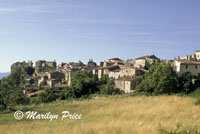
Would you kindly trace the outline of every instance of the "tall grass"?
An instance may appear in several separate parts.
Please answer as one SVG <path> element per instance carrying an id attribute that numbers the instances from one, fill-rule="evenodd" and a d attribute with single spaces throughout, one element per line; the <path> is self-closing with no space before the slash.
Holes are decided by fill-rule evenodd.
<path id="1" fill-rule="evenodd" d="M 196 99 L 188 97 L 168 96 L 151 96 L 147 97 L 143 96 L 135 96 L 133 97 L 129 96 L 123 97 L 117 96 L 112 97 L 96 97 L 92 99 L 85 100 L 79 101 L 59 101 L 51 103 L 45 104 L 26 106 L 16 107 L 24 111 L 29 110 L 33 110 L 42 113 L 50 112 L 54 114 L 59 114 L 63 111 L 68 111 L 71 113 L 76 113 L 84 115 L 81 120 L 71 120 L 67 118 L 63 120 L 58 119 L 51 122 L 48 120 L 28 120 L 24 119 L 21 121 L 16 121 L 13 117 L 13 113 L 0 115 L 0 122 L 2 122 L 0 126 L 0 133 L 7 134 L 47 134 L 51 133 L 58 134 L 68 134 L 66 133 L 75 134 L 158 134 L 159 124 L 162 124 L 166 130 L 172 130 L 176 124 L 181 123 L 185 130 L 200 130 L 200 106 L 194 104 Z M 7 119 L 9 121 L 4 121 Z"/>

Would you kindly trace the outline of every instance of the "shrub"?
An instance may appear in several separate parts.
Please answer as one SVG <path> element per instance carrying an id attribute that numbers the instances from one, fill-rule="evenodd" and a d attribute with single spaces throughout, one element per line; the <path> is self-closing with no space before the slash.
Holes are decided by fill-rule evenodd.
<path id="1" fill-rule="evenodd" d="M 10 103 L 13 107 L 14 106 L 21 104 L 24 105 L 26 105 L 30 103 L 30 99 L 24 94 L 23 95 L 23 91 L 19 89 L 20 90 L 13 91 L 15 92 L 11 94 Z"/>
<path id="2" fill-rule="evenodd" d="M 100 79 L 99 84 L 100 94 L 108 94 L 106 95 L 120 94 L 123 93 L 119 90 L 121 89 L 116 89 L 115 86 L 114 80 L 113 79 L 108 77 L 106 74 L 105 76 L 104 76 Z"/>
<path id="3" fill-rule="evenodd" d="M 79 71 L 75 73 L 72 79 L 71 85 L 72 91 L 75 97 L 79 98 L 83 95 L 89 95 L 91 93 L 95 93 L 97 90 L 97 79 L 95 75 L 93 75 L 90 73 L 86 71 Z"/>
<path id="4" fill-rule="evenodd" d="M 40 93 L 38 96 L 38 98 L 39 102 L 46 103 L 51 102 L 56 100 L 59 96 L 57 96 L 53 90 L 45 90 L 45 91 Z"/>
<path id="5" fill-rule="evenodd" d="M 137 86 L 137 90 L 140 91 L 155 94 L 155 95 L 160 94 L 169 94 L 177 92 L 177 79 L 176 81 L 177 76 L 170 64 L 162 63 L 156 63 L 152 65 L 147 73 L 144 74 L 144 78 L 140 84 L 141 85 Z"/>
<path id="6" fill-rule="evenodd" d="M 182 91 L 187 94 L 195 90 L 195 87 L 196 89 L 198 85 L 196 79 L 195 81 L 195 76 L 194 76 L 189 72 L 185 72 L 187 73 L 182 73 L 178 78 L 178 87 L 180 90 L 181 91 Z"/>

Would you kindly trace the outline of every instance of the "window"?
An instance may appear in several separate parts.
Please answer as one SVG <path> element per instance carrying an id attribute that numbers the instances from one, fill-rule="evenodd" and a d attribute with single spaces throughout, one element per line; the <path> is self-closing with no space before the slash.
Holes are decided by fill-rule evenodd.
<path id="1" fill-rule="evenodd" d="M 188 65 L 186 65 L 186 69 L 188 69 Z"/>
<path id="2" fill-rule="evenodd" d="M 195 65 L 195 69 L 199 68 L 197 67 L 199 66 Z"/>

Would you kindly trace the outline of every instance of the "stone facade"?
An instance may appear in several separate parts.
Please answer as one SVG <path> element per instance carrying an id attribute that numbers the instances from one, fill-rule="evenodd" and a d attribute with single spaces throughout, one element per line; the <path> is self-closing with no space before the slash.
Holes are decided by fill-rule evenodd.
<path id="1" fill-rule="evenodd" d="M 174 69 L 179 75 L 186 72 L 190 72 L 194 75 L 196 76 L 200 76 L 200 62 L 196 61 L 182 60 L 175 60 L 174 63 Z"/>
<path id="2" fill-rule="evenodd" d="M 154 55 L 146 55 L 148 56 L 144 56 L 134 59 L 125 61 L 127 62 L 125 63 L 136 68 L 144 68 L 146 64 L 146 60 L 149 64 L 154 64 L 152 63 L 157 62 L 161 60 Z"/>
<path id="3" fill-rule="evenodd" d="M 35 67 L 51 67 L 56 68 L 57 63 L 55 62 L 57 61 L 50 61 L 42 60 L 38 60 L 37 62 L 36 60 Z"/>
<path id="4" fill-rule="evenodd" d="M 24 68 L 29 67 L 33 67 L 33 65 L 32 61 L 27 61 L 29 62 L 22 61 L 24 62 L 17 62 L 11 65 L 11 71 L 15 70 L 14 69 L 19 67 Z"/>
<path id="5" fill-rule="evenodd" d="M 115 80 L 115 87 L 118 88 L 126 93 L 130 93 L 134 91 L 135 90 L 137 85 L 141 82 L 143 78 L 142 76 L 133 77 L 127 76 L 123 76 L 125 77 L 121 77 Z"/>
<path id="6" fill-rule="evenodd" d="M 195 53 L 197 61 L 200 61 L 200 50 L 198 51 L 195 52 Z"/>

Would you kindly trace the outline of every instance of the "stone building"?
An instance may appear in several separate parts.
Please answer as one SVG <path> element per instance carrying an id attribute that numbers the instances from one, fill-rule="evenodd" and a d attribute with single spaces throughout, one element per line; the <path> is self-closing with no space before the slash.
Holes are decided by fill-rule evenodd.
<path id="1" fill-rule="evenodd" d="M 197 61 L 200 61 L 200 50 L 199 50 L 195 52 L 196 57 Z"/>
<path id="2" fill-rule="evenodd" d="M 142 81 L 143 77 L 144 76 L 138 76 L 134 77 L 128 76 L 124 76 L 122 77 L 121 77 L 115 80 L 115 87 L 118 88 L 126 93 L 130 93 L 135 91 L 133 90 L 135 90 L 137 85 Z"/>
<path id="3" fill-rule="evenodd" d="M 54 87 L 56 83 L 57 84 L 62 84 L 65 79 L 65 74 L 61 73 L 62 72 L 54 71 L 56 72 L 51 72 L 47 73 L 48 78 L 47 83 L 49 86 L 50 87 Z"/>
<path id="4" fill-rule="evenodd" d="M 55 84 L 62 84 L 65 79 L 65 74 L 61 72 L 55 71 L 51 72 L 41 73 L 34 77 L 35 83 L 36 85 L 40 86 L 42 82 L 46 81 L 47 86 L 51 88 L 54 87 Z"/>
<path id="5" fill-rule="evenodd" d="M 190 73 L 196 76 L 200 76 L 200 62 L 198 61 L 194 61 L 186 60 L 176 59 L 178 60 L 174 60 L 174 65 L 173 63 L 174 69 L 177 73 L 178 74 L 180 75 L 181 73 L 190 72 L 192 72 Z"/>
<path id="6" fill-rule="evenodd" d="M 50 61 L 42 60 L 38 60 L 37 62 L 36 60 L 35 67 L 51 67 L 56 68 L 57 63 L 55 62 L 57 61 Z"/>
<path id="7" fill-rule="evenodd" d="M 152 63 L 160 61 L 160 59 L 154 55 L 146 55 L 148 56 L 143 56 L 135 59 L 129 60 L 126 61 L 126 65 L 127 64 L 130 66 L 132 66 L 136 68 L 144 68 L 146 64 L 147 61 L 149 64 L 153 64 Z"/>
<path id="8" fill-rule="evenodd" d="M 29 62 L 22 61 L 24 62 L 17 62 L 11 65 L 11 71 L 12 71 L 17 68 L 22 67 L 20 68 L 33 67 L 33 65 L 32 61 L 27 61 Z"/>
<path id="9" fill-rule="evenodd" d="M 104 67 L 111 66 L 124 65 L 124 61 L 120 60 L 122 59 L 116 58 L 110 58 L 112 59 L 108 59 L 108 61 L 104 61 L 103 63 L 99 63 Z"/>

